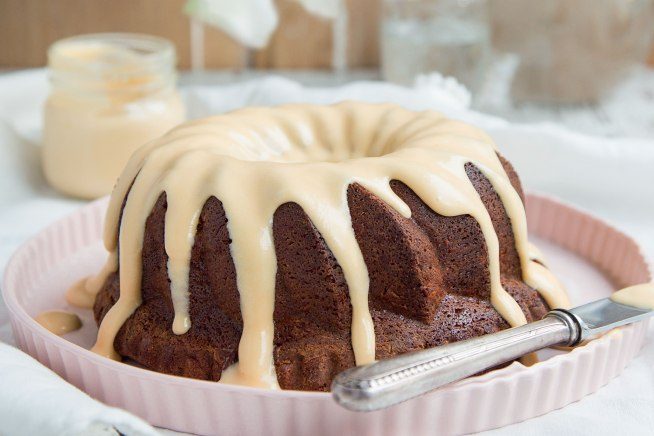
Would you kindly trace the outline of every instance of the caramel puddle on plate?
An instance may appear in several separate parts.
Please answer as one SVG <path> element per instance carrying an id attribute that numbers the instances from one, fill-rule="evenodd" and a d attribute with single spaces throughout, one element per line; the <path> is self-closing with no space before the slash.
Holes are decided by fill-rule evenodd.
<path id="1" fill-rule="evenodd" d="M 56 311 L 47 311 L 38 315 L 35 319 L 38 323 L 51 332 L 60 336 L 82 328 L 82 322 L 78 315 L 68 312 L 54 310 Z"/>

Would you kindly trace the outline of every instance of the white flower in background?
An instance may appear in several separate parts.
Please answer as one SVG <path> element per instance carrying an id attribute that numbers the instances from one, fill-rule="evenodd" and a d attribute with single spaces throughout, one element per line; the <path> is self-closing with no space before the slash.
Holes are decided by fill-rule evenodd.
<path id="1" fill-rule="evenodd" d="M 444 92 L 454 100 L 458 101 L 463 108 L 469 108 L 472 100 L 472 97 L 469 91 L 465 86 L 458 82 L 456 78 L 445 76 L 438 72 L 433 72 L 425 74 L 419 74 L 415 79 L 413 88 L 421 95 L 427 95 L 434 93 L 434 98 L 439 98 Z"/>
<path id="2" fill-rule="evenodd" d="M 343 5 L 343 0 L 294 0 L 302 5 L 305 10 L 314 15 L 320 16 L 325 18 L 334 19 L 338 18 L 341 13 L 341 8 Z"/>
<path id="3" fill-rule="evenodd" d="M 184 7 L 184 11 L 193 18 L 205 23 L 219 28 L 244 45 L 251 48 L 262 48 L 266 46 L 279 21 L 278 14 L 273 0 L 189 0 Z M 343 0 L 294 0 L 301 4 L 306 10 L 312 14 L 331 19 L 336 19 L 344 11 Z"/>
<path id="4" fill-rule="evenodd" d="M 184 12 L 202 22 L 219 28 L 244 45 L 251 48 L 262 48 L 266 46 L 271 35 L 278 25 L 278 15 L 272 0 L 189 0 L 184 7 Z"/>

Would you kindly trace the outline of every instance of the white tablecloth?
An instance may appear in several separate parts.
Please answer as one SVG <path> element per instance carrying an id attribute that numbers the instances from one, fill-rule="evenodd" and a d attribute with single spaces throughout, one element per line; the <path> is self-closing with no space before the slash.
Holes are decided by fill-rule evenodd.
<path id="1" fill-rule="evenodd" d="M 654 139 L 645 137 L 602 138 L 577 134 L 551 123 L 517 125 L 468 110 L 469 100 L 467 92 L 455 84 L 438 77 L 424 78 L 415 89 L 405 89 L 386 84 L 370 82 L 346 85 L 328 90 L 304 87 L 281 77 L 265 77 L 254 81 L 230 85 L 208 86 L 193 85 L 184 87 L 184 95 L 193 117 L 222 112 L 245 105 L 274 104 L 295 101 L 307 101 L 325 103 L 346 99 L 358 99 L 372 101 L 393 101 L 413 109 L 435 109 L 478 125 L 491 133 L 499 144 L 501 150 L 516 166 L 527 189 L 550 193 L 589 210 L 613 222 L 634 236 L 643 246 L 651 260 L 654 256 Z M 63 198 L 44 184 L 38 165 L 41 124 L 40 108 L 47 93 L 47 83 L 43 70 L 0 75 L 0 272 L 17 246 L 47 224 L 79 207 L 84 202 Z M 639 356 L 625 370 L 621 376 L 595 394 L 563 409 L 529 421 L 493 431 L 489 434 L 654 434 L 654 344 L 650 341 Z M 5 306 L 0 301 L 0 340 L 12 343 Z"/>

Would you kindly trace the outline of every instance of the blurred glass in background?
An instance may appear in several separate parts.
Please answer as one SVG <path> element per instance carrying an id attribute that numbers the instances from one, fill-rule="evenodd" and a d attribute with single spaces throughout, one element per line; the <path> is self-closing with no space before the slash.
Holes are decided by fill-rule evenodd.
<path id="1" fill-rule="evenodd" d="M 645 61 L 654 36 L 654 0 L 385 0 L 381 28 L 382 75 L 387 80 L 402 84 L 412 84 L 418 75 L 435 72 L 454 77 L 469 89 L 474 96 L 491 88 L 506 89 L 512 102 L 537 102 L 558 104 L 595 102 L 619 80 L 628 67 Z M 515 68 L 497 68 L 497 64 L 507 60 L 507 55 L 513 55 Z M 490 74 L 490 70 L 502 71 L 506 74 Z"/>
<path id="2" fill-rule="evenodd" d="M 416 76 L 436 71 L 446 76 L 453 76 L 473 92 L 481 86 L 490 54 L 490 37 L 487 0 L 384 0 L 381 30 L 381 39 L 382 75 L 384 79 L 397 83 L 407 85 L 412 84 Z"/>
<path id="3" fill-rule="evenodd" d="M 492 37 L 495 49 L 500 52 L 517 54 L 519 62 L 511 86 L 511 95 L 514 101 L 537 101 L 547 103 L 575 103 L 596 101 L 617 82 L 630 65 L 645 62 L 654 34 L 654 0 L 545 0 L 535 1 L 513 0 L 491 0 Z"/>

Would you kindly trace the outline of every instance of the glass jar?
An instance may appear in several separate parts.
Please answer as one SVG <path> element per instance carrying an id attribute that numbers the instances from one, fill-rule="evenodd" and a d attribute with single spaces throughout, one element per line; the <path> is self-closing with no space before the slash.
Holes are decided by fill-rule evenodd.
<path id="1" fill-rule="evenodd" d="M 176 75 L 175 65 L 176 57 L 174 46 L 165 39 L 143 35 L 114 33 L 86 35 L 60 40 L 51 46 L 48 53 L 48 61 L 51 89 L 44 111 L 43 168 L 48 182 L 61 192 L 81 198 L 95 198 L 110 193 L 117 178 L 133 152 L 141 145 L 160 136 L 185 119 L 185 108 L 175 87 Z"/>
<path id="2" fill-rule="evenodd" d="M 482 86 L 490 54 L 490 40 L 487 5 L 486 0 L 385 0 L 381 30 L 382 75 L 386 80 L 405 85 L 411 85 L 417 75 L 435 72 L 454 77 L 474 93 Z"/>

